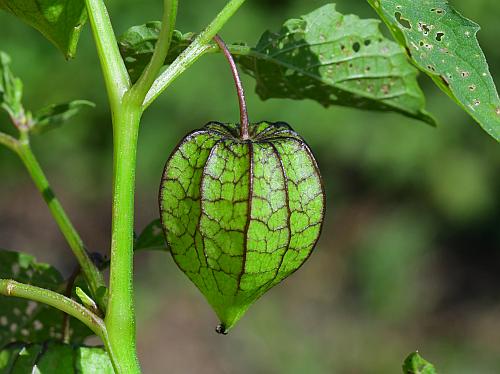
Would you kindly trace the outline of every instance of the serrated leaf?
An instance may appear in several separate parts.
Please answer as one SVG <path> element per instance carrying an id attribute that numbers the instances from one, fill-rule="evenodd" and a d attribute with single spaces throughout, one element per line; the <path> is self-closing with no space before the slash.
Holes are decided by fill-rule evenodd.
<path id="1" fill-rule="evenodd" d="M 47 343 L 34 345 L 12 344 L 0 351 L 0 374 L 7 374 L 16 373 L 23 374 L 27 373 L 46 374 L 115 374 L 109 357 L 104 349 L 99 347 L 95 347 L 77 346 L 47 342 Z"/>
<path id="2" fill-rule="evenodd" d="M 124 59 L 128 71 L 133 82 L 137 81 L 140 76 L 150 61 L 158 39 L 161 27 L 161 22 L 157 21 L 153 21 L 145 24 L 132 27 L 121 36 L 118 41 L 121 54 Z M 192 41 L 194 37 L 193 33 L 184 34 L 179 31 L 175 30 L 173 34 L 170 49 L 164 64 L 170 64 Z"/>
<path id="3" fill-rule="evenodd" d="M 66 103 L 48 106 L 34 113 L 33 124 L 30 129 L 30 132 L 37 134 L 41 134 L 59 127 L 76 115 L 85 107 L 95 107 L 95 104 L 89 101 L 83 100 L 77 100 Z"/>
<path id="4" fill-rule="evenodd" d="M 500 100 L 485 57 L 477 40 L 476 35 L 480 28 L 477 24 L 464 17 L 445 0 L 423 0 L 416 2 L 412 0 L 368 0 L 373 7 L 385 22 L 398 41 L 407 48 L 408 53 L 417 67 L 429 75 L 439 87 L 453 99 L 468 113 L 496 140 L 500 142 Z"/>
<path id="5" fill-rule="evenodd" d="M 0 296 L 0 347 L 15 341 L 38 343 L 51 339 L 61 339 L 63 328 L 63 313 L 46 305 L 19 298 Z M 60 273 L 50 265 L 36 262 L 34 257 L 18 252 L 0 250 L 0 279 L 12 279 L 24 283 L 56 291 L 63 289 L 64 281 Z M 71 342 L 81 343 L 86 337 L 94 335 L 85 325 L 73 318 L 70 318 Z"/>
<path id="6" fill-rule="evenodd" d="M 156 219 L 144 228 L 141 234 L 136 238 L 134 246 L 134 251 L 148 250 L 163 251 L 169 251 L 169 249 L 165 239 L 161 225 L 160 219 Z"/>
<path id="7" fill-rule="evenodd" d="M 81 30 L 85 22 L 87 17 L 84 0 L 59 0 L 55 1 L 39 0 L 0 0 L 0 9 L 12 14 L 39 31 L 63 53 L 67 59 L 73 58 L 75 54 Z"/>
<path id="8" fill-rule="evenodd" d="M 9 56 L 0 50 L 0 107 L 6 111 L 14 122 L 19 123 L 25 119 L 25 112 L 22 104 L 23 88 L 23 82 L 17 77 L 15 77 L 10 68 L 11 60 Z"/>
<path id="9" fill-rule="evenodd" d="M 409 355 L 406 359 L 403 365 L 403 374 L 436 374 L 436 371 L 433 365 L 425 360 L 416 352 Z"/>
<path id="10" fill-rule="evenodd" d="M 173 258 L 179 267 L 201 291 L 222 321 L 217 332 L 226 333 L 240 319 L 252 303 L 303 265 L 313 251 L 322 227 L 325 203 L 321 177 L 313 155 L 302 139 L 285 123 L 261 123 L 249 125 L 250 139 L 242 141 L 239 135 L 239 126 L 213 122 L 184 138 L 168 160 L 163 177 L 160 196 L 161 218 Z"/>
<path id="11" fill-rule="evenodd" d="M 416 79 L 418 72 L 408 61 L 403 49 L 397 44 L 384 37 L 379 30 L 379 21 L 371 19 L 364 20 L 354 15 L 343 15 L 335 10 L 335 4 L 328 4 L 300 18 L 287 21 L 277 33 L 269 32 L 264 33 L 257 45 L 247 54 L 238 57 L 238 61 L 245 71 L 257 79 L 257 92 L 262 99 L 278 98 L 305 99 L 312 99 L 325 106 L 338 105 L 385 111 L 395 111 L 434 125 L 434 120 L 425 110 L 425 99 Z"/>

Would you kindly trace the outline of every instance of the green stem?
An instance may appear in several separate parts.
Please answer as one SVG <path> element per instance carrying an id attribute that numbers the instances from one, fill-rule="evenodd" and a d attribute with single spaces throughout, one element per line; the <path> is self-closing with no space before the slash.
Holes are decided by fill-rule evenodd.
<path id="1" fill-rule="evenodd" d="M 17 152 L 18 142 L 19 144 L 18 140 L 17 140 L 11 136 L 0 132 L 0 144 L 4 145 L 5 146 L 11 150 L 15 152 Z"/>
<path id="2" fill-rule="evenodd" d="M 17 282 L 13 280 L 0 279 L 0 294 L 9 297 L 18 297 L 46 304 L 59 310 L 79 320 L 92 330 L 95 334 L 101 338 L 108 351 L 110 358 L 117 373 L 125 373 L 121 368 L 121 363 L 116 358 L 109 342 L 107 330 L 103 320 L 80 304 L 71 299 L 53 291 Z"/>
<path id="3" fill-rule="evenodd" d="M 21 133 L 21 137 L 17 144 L 15 151 L 19 155 L 31 177 L 35 185 L 40 192 L 55 220 L 73 252 L 79 263 L 91 290 L 93 297 L 97 300 L 101 307 L 105 310 L 106 302 L 103 297 L 102 292 L 105 288 L 105 283 L 102 275 L 98 268 L 95 266 L 86 250 L 82 240 L 53 191 L 41 167 L 32 151 L 27 133 Z"/>
<path id="4" fill-rule="evenodd" d="M 90 22 L 103 72 L 106 86 L 112 109 L 117 107 L 126 91 L 130 88 L 130 79 L 123 60 L 120 54 L 114 31 L 105 5 L 103 0 L 85 0 Z"/>
<path id="5" fill-rule="evenodd" d="M 111 344 L 126 373 L 141 373 L 136 353 L 136 338 L 133 281 L 133 240 L 134 218 L 134 204 L 136 157 L 139 125 L 142 112 L 140 102 L 134 101 L 127 93 L 119 110 L 113 113 L 114 149 L 113 192 L 112 221 L 112 232 L 109 303 L 105 320 Z"/>
<path id="6" fill-rule="evenodd" d="M 199 34 L 196 38 L 184 52 L 180 54 L 176 60 L 158 77 L 147 94 L 143 104 L 144 109 L 148 107 L 174 80 L 211 48 L 210 44 L 212 39 L 243 4 L 246 0 L 231 0 L 222 10 L 203 32 Z"/>
<path id="7" fill-rule="evenodd" d="M 133 90 L 137 96 L 137 100 L 142 103 L 164 64 L 169 51 L 176 20 L 178 7 L 178 0 L 164 0 L 164 8 L 163 12 L 162 25 L 157 43 L 151 60 L 143 73 L 133 88 Z"/>

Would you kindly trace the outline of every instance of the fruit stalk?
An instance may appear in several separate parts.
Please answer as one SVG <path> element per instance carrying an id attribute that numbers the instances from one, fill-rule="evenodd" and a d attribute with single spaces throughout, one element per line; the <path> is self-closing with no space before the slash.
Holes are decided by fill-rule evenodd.
<path id="1" fill-rule="evenodd" d="M 245 140 L 249 139 L 249 123 L 247 106 L 246 102 L 244 89 L 242 83 L 236 64 L 233 57 L 224 41 L 223 41 L 219 35 L 216 35 L 213 39 L 217 44 L 222 51 L 228 62 L 230 66 L 235 83 L 237 91 L 239 103 L 240 111 L 241 139 Z"/>

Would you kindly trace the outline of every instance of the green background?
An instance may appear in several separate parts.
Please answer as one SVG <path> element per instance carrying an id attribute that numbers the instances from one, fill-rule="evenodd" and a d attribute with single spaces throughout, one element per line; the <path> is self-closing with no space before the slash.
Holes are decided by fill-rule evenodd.
<path id="1" fill-rule="evenodd" d="M 253 92 L 254 80 L 245 76 L 251 120 L 287 121 L 306 139 L 315 152 L 326 183 L 328 206 L 325 228 L 316 252 L 302 269 L 255 304 L 228 337 L 220 337 L 213 332 L 218 321 L 201 295 L 165 253 L 139 253 L 136 258 L 136 280 L 138 323 L 138 346 L 145 373 L 211 373 L 397 373 L 406 354 L 417 349 L 444 373 L 498 373 L 500 369 L 500 151 L 498 145 L 423 75 L 420 80 L 428 96 L 428 106 L 441 124 L 435 129 L 406 117 L 340 108 L 324 109 L 315 103 L 280 100 L 261 102 Z M 81 98 L 95 101 L 99 105 L 64 127 L 34 140 L 34 147 L 55 189 L 90 249 L 107 253 L 109 246 L 112 154 L 110 118 L 100 71 L 88 26 L 84 31 L 76 60 L 68 62 L 35 31 L 2 12 L 0 16 L 0 49 L 12 55 L 14 72 L 25 80 L 25 105 L 34 110 L 47 104 Z M 237 121 L 238 107 L 228 68 L 219 54 L 204 57 L 172 86 L 146 113 L 141 130 L 137 184 L 137 231 L 158 216 L 157 197 L 162 168 L 173 147 L 187 132 L 212 120 Z M 6 150 L 0 148 L 0 247 L 34 253 L 40 260 L 54 262 L 67 276 L 75 265 L 70 252 L 18 160 Z M 266 28 L 277 30 L 285 19 L 307 13 L 327 1 L 249 1 L 221 33 L 226 40 L 256 42 Z M 456 0 L 451 3 L 484 28 L 478 35 L 495 77 L 500 77 L 500 51 L 498 44 L 500 5 L 497 0 Z M 160 18 L 161 1 L 112 0 L 107 2 L 118 34 L 132 25 Z M 205 26 L 225 2 L 181 1 L 178 29 L 195 32 Z M 365 1 L 338 0 L 338 11 L 369 17 L 377 17 Z M 0 129 L 8 130 L 7 117 L 1 114 Z"/>

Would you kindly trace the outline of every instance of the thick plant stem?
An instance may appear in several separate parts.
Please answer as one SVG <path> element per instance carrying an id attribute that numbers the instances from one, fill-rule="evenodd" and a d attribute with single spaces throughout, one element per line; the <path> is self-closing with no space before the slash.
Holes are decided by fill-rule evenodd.
<path id="1" fill-rule="evenodd" d="M 211 48 L 210 43 L 214 37 L 243 4 L 246 0 L 230 0 L 222 10 L 203 32 L 199 34 L 195 40 L 190 45 L 156 80 L 149 91 L 142 106 L 146 108 L 182 73 L 205 53 Z"/>
<path id="2" fill-rule="evenodd" d="M 35 185 L 40 192 L 55 220 L 78 261 L 89 285 L 91 291 L 96 300 L 104 311 L 106 302 L 102 291 L 106 289 L 104 280 L 102 274 L 92 261 L 86 250 L 82 240 L 53 191 L 41 167 L 32 151 L 27 134 L 21 132 L 21 137 L 17 144 L 15 151 L 19 155 L 32 179 Z"/>
<path id="3" fill-rule="evenodd" d="M 17 297 L 35 301 L 45 304 L 60 310 L 65 313 L 79 320 L 92 330 L 96 335 L 100 337 L 107 349 L 111 360 L 117 373 L 125 373 L 120 368 L 120 364 L 114 355 L 114 353 L 110 346 L 106 327 L 102 319 L 87 309 L 82 305 L 71 299 L 53 291 L 17 282 L 13 280 L 0 279 L 0 294 L 9 297 Z"/>
<path id="4" fill-rule="evenodd" d="M 129 100 L 129 95 L 125 95 L 123 102 L 119 110 L 113 113 L 114 149 L 112 229 L 110 281 L 108 309 L 105 320 L 108 331 L 110 342 L 120 362 L 125 373 L 130 374 L 140 373 L 136 350 L 135 310 L 133 284 L 133 244 L 136 156 L 140 118 L 142 113 L 140 104 L 133 100 Z"/>
<path id="5" fill-rule="evenodd" d="M 85 0 L 88 14 L 102 69 L 110 102 L 112 108 L 116 108 L 119 104 L 123 96 L 130 86 L 130 79 L 124 63 L 121 57 L 116 39 L 106 7 L 103 0 Z"/>

